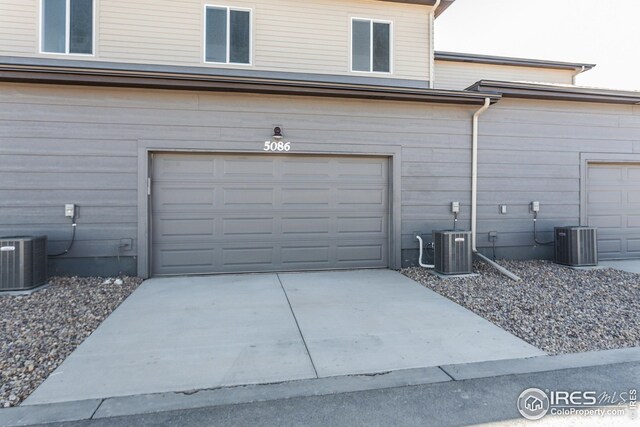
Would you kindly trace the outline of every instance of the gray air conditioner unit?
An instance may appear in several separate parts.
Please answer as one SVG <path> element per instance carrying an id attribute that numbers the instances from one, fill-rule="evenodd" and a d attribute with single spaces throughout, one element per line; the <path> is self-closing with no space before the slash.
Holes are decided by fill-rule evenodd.
<path id="1" fill-rule="evenodd" d="M 472 261 L 471 232 L 463 231 L 434 231 L 433 235 L 435 262 L 434 263 L 436 272 L 445 275 L 472 274 Z"/>
<path id="2" fill-rule="evenodd" d="M 555 227 L 554 231 L 555 237 L 555 263 L 576 267 L 587 266 L 594 266 L 598 264 L 597 241 L 597 229 L 593 227 L 567 226 L 569 227 Z"/>
<path id="3" fill-rule="evenodd" d="M 47 272 L 47 236 L 37 236 L 35 237 L 0 237 L 0 291 L 19 291 L 32 289 L 45 283 L 48 279 Z"/>

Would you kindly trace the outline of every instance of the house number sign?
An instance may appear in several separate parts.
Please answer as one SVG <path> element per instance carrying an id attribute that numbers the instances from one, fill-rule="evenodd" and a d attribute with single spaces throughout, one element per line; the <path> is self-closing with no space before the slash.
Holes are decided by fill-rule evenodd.
<path id="1" fill-rule="evenodd" d="M 289 152 L 291 149 L 291 142 L 275 141 L 266 141 L 264 144 L 264 151 L 269 152 Z"/>

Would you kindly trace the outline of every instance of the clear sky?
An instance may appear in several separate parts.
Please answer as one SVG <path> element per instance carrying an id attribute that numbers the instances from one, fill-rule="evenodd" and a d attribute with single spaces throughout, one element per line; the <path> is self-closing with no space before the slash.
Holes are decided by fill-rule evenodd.
<path id="1" fill-rule="evenodd" d="M 596 63 L 597 67 L 581 75 L 576 83 L 581 85 L 634 90 L 640 90 L 640 0 L 457 0 L 436 21 L 436 50 L 577 62 Z"/>

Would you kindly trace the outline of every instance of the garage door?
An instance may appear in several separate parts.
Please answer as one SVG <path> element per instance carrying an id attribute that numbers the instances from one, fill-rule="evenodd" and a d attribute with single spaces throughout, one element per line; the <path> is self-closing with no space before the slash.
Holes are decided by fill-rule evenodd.
<path id="1" fill-rule="evenodd" d="M 256 155 L 155 154 L 152 159 L 152 270 L 155 275 L 314 270 L 371 267 L 384 267 L 388 266 L 389 214 L 389 175 L 387 159 L 371 157 L 341 157 Z"/>
<path id="2" fill-rule="evenodd" d="M 591 164 L 588 171 L 587 190 L 587 215 L 588 225 L 598 227 L 599 239 L 599 254 L 601 259 L 615 259 L 640 258 L 640 164 Z"/>

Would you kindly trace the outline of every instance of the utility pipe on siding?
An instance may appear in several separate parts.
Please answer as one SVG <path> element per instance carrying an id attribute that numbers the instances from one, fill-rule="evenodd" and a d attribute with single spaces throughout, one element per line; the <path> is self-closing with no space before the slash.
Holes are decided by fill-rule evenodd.
<path id="1" fill-rule="evenodd" d="M 420 244 L 419 251 L 419 263 L 420 267 L 426 268 L 429 269 L 434 269 L 436 265 L 424 264 L 422 260 L 423 258 L 423 240 L 420 235 L 415 237 L 419 240 L 419 246 Z"/>
<path id="2" fill-rule="evenodd" d="M 472 192 L 471 215 L 472 252 L 479 258 L 492 266 L 502 274 L 515 281 L 522 280 L 517 276 L 495 262 L 486 257 L 477 251 L 476 243 L 477 241 L 477 198 L 478 176 L 478 145 L 479 123 L 479 117 L 491 106 L 491 98 L 485 98 L 484 105 L 473 115 L 472 138 Z"/>
<path id="3" fill-rule="evenodd" d="M 429 15 L 430 41 L 429 64 L 429 87 L 433 89 L 435 86 L 434 81 L 435 83 L 435 28 L 434 30 L 435 22 L 435 15 L 438 8 L 442 0 L 436 0 L 433 6 Z"/>

